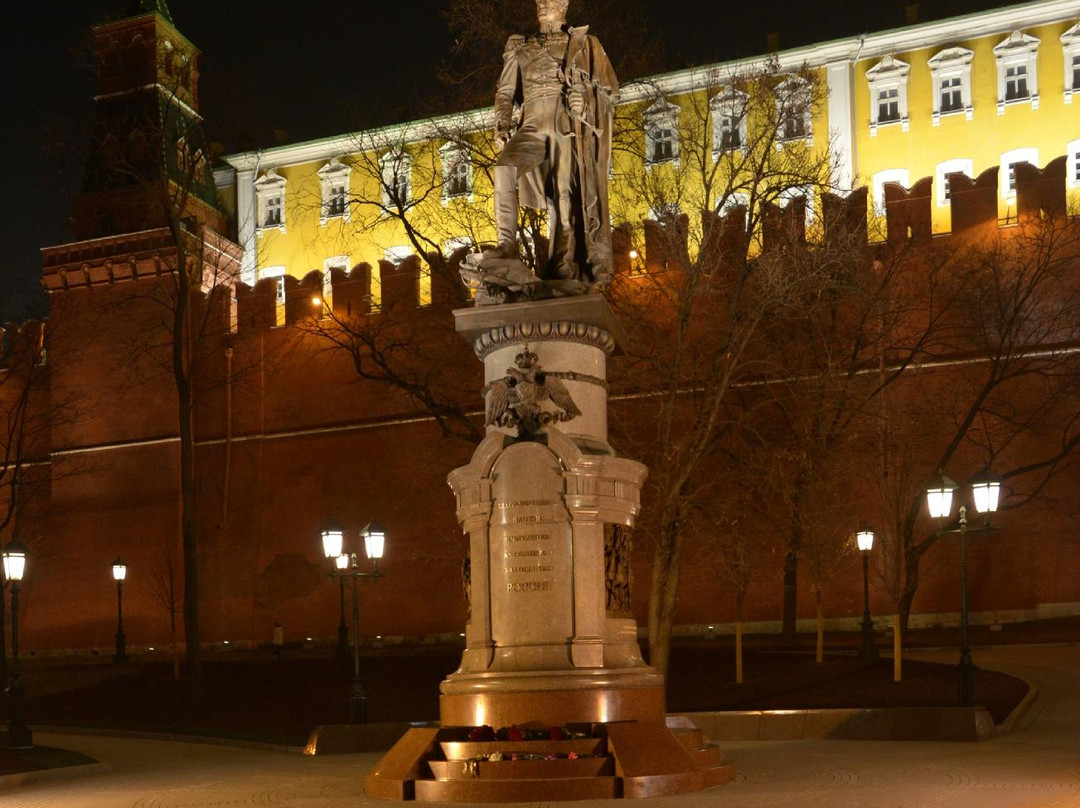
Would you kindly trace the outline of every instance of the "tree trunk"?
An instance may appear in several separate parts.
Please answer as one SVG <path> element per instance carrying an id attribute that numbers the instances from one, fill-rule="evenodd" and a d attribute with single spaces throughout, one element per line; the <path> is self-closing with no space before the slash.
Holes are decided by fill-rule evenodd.
<path id="1" fill-rule="evenodd" d="M 791 526 L 786 554 L 784 558 L 783 581 L 782 641 L 786 644 L 795 644 L 797 640 L 797 575 L 802 536 L 801 511 L 801 492 L 808 482 L 805 475 L 800 472 L 792 499 L 791 510 Z"/>
<path id="2" fill-rule="evenodd" d="M 666 519 L 661 522 L 662 526 L 654 553 L 648 615 L 650 664 L 666 676 L 668 668 L 672 630 L 679 585 L 679 534 L 673 520 Z"/>
<path id="3" fill-rule="evenodd" d="M 180 419 L 181 525 L 184 571 L 184 599 L 183 610 L 186 646 L 187 670 L 193 697 L 201 701 L 202 693 L 200 640 L 198 606 L 198 563 L 195 518 L 195 483 L 191 389 L 178 381 L 180 404 Z"/>
<path id="4" fill-rule="evenodd" d="M 787 644 L 794 644 L 797 639 L 796 621 L 797 617 L 797 587 L 798 551 L 794 546 L 790 546 L 784 558 L 783 575 L 783 607 L 781 640 Z"/>
<path id="5" fill-rule="evenodd" d="M 921 554 L 909 546 L 905 554 L 904 581 L 898 606 L 901 634 L 901 641 L 905 639 L 914 598 L 917 592 L 920 580 L 920 568 Z"/>
<path id="6" fill-rule="evenodd" d="M 192 385 L 190 347 L 191 331 L 189 319 L 191 285 L 187 254 L 182 245 L 184 236 L 177 227 L 174 236 L 178 249 L 176 274 L 177 286 L 172 328 L 172 368 L 177 397 L 178 432 L 180 448 L 180 521 L 184 576 L 184 592 L 183 615 L 185 635 L 187 671 L 193 700 L 201 702 L 202 694 L 200 635 L 199 626 L 198 560 L 195 504 L 196 492 L 194 429 L 194 393 Z"/>
<path id="7" fill-rule="evenodd" d="M 737 684 L 742 684 L 744 680 L 743 657 L 743 626 L 741 618 L 736 620 L 735 631 L 735 675 Z"/>
<path id="8" fill-rule="evenodd" d="M 815 659 L 817 663 L 823 663 L 824 637 L 824 628 L 823 607 L 821 593 L 817 592 L 816 615 L 816 655 Z"/>
<path id="9" fill-rule="evenodd" d="M 7 654 L 6 609 L 7 583 L 0 584 L 0 690 L 6 688 L 8 683 L 7 670 Z"/>
<path id="10" fill-rule="evenodd" d="M 180 657 L 178 648 L 176 618 L 175 597 L 175 591 L 172 596 L 174 598 L 172 602 L 174 605 L 170 606 L 170 622 L 171 652 L 173 664 L 173 675 L 174 681 L 178 682 L 181 680 Z"/>
<path id="11" fill-rule="evenodd" d="M 894 635 L 893 639 L 894 669 L 894 681 L 899 682 L 902 678 L 902 647 L 903 649 L 900 614 L 896 614 L 893 621 Z"/>

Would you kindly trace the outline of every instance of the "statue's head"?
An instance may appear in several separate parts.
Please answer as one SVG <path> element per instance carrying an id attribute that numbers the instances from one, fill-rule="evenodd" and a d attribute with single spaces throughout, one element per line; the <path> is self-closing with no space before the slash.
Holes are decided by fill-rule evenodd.
<path id="1" fill-rule="evenodd" d="M 569 0 L 537 0 L 537 15 L 541 30 L 549 31 L 558 30 L 566 23 L 566 16 Z"/>

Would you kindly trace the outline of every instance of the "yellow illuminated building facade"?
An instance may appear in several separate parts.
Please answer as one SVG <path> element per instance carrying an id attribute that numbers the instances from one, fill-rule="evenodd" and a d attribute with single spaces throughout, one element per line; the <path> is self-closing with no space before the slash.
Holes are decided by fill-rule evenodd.
<path id="1" fill-rule="evenodd" d="M 1080 18 L 1075 0 L 1043 0 L 950 19 L 816 44 L 765 57 L 668 73 L 622 88 L 617 132 L 632 148 L 617 149 L 611 182 L 613 224 L 639 222 L 658 213 L 635 201 L 634 186 L 623 177 L 672 170 L 692 118 L 701 118 L 716 154 L 746 145 L 755 117 L 728 113 L 737 106 L 738 83 L 731 78 L 768 70 L 774 75 L 773 91 L 790 99 L 776 147 L 829 149 L 833 167 L 828 183 L 839 195 L 865 184 L 873 206 L 880 212 L 886 181 L 909 187 L 923 177 L 933 177 L 932 212 L 934 232 L 951 231 L 947 175 L 958 171 L 975 178 L 988 169 L 999 167 L 999 219 L 1015 215 L 1012 165 L 1026 161 L 1041 168 L 1054 159 L 1066 155 L 1066 194 L 1072 214 L 1080 210 Z M 228 166 L 214 175 L 226 206 L 235 215 L 244 256 L 241 279 L 249 285 L 265 277 L 304 276 L 313 271 L 348 270 L 358 264 L 399 263 L 420 248 L 448 252 L 492 239 L 489 173 L 491 110 L 475 110 L 464 114 L 226 156 Z M 800 83 L 806 78 L 820 90 L 816 104 L 799 105 Z M 421 305 L 430 299 L 430 287 L 421 271 L 417 296 Z M 372 296 L 379 302 L 379 271 L 372 271 Z M 394 210 L 416 225 L 412 234 Z"/>

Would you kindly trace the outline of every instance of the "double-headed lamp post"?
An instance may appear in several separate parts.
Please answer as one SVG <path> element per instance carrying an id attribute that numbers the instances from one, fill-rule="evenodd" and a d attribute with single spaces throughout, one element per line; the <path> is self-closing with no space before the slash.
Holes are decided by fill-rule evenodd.
<path id="1" fill-rule="evenodd" d="M 864 613 L 862 623 L 862 642 L 859 652 L 859 657 L 864 659 L 873 660 L 878 658 L 878 651 L 874 643 L 873 628 L 869 604 L 869 554 L 872 549 L 875 536 L 874 531 L 869 527 L 864 526 L 856 532 L 856 542 L 862 557 L 862 561 L 864 592 Z"/>
<path id="2" fill-rule="evenodd" d="M 974 670 L 968 638 L 967 570 L 967 533 L 972 532 L 983 532 L 993 529 L 989 523 L 989 514 L 997 510 L 1001 483 L 993 477 L 987 469 L 972 480 L 971 485 L 975 511 L 984 515 L 983 523 L 974 527 L 968 526 L 966 505 L 959 508 L 957 528 L 939 528 L 937 534 L 959 534 L 961 550 L 961 650 L 957 667 L 958 699 L 962 706 L 974 706 Z M 931 517 L 942 521 L 951 515 L 953 493 L 957 488 L 957 484 L 940 472 L 927 486 L 927 505 Z"/>
<path id="3" fill-rule="evenodd" d="M 361 532 L 364 539 L 366 556 L 372 560 L 372 571 L 359 571 L 356 553 L 343 554 L 344 527 L 331 520 L 321 530 L 324 555 L 335 563 L 330 575 L 342 581 L 347 578 L 351 580 L 353 607 L 353 671 L 349 715 L 350 723 L 364 723 L 366 719 L 366 695 L 360 674 L 359 645 L 360 631 L 359 582 L 361 578 L 371 578 L 375 582 L 384 575 L 378 571 L 378 561 L 382 558 L 385 547 L 386 529 L 373 519 Z M 339 625 L 339 644 L 342 633 Z"/>
<path id="4" fill-rule="evenodd" d="M 114 663 L 124 663 L 128 661 L 128 657 L 126 653 L 126 641 L 123 626 L 122 589 L 128 568 L 118 555 L 112 566 L 112 576 L 116 584 L 117 592 L 117 629 L 115 637 L 116 643 L 116 648 L 113 658 Z"/>
<path id="5" fill-rule="evenodd" d="M 4 574 L 11 587 L 11 630 L 12 664 L 9 683 L 10 707 L 8 726 L 8 748 L 25 748 L 33 745 L 32 734 L 25 721 L 25 694 L 22 686 L 19 659 L 18 630 L 18 601 L 19 585 L 23 579 L 27 560 L 27 549 L 20 543 L 13 541 L 3 549 L 2 558 Z"/>

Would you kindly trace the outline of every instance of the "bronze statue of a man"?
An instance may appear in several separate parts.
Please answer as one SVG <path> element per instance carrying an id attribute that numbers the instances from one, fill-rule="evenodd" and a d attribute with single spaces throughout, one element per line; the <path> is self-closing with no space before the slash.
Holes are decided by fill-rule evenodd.
<path id="1" fill-rule="evenodd" d="M 495 211 L 499 245 L 483 254 L 485 259 L 513 259 L 518 257 L 517 229 L 519 205 L 548 210 L 549 256 L 547 266 L 537 270 L 541 280 L 574 281 L 603 285 L 611 280 L 612 264 L 608 202 L 608 179 L 611 154 L 611 130 L 618 84 L 614 71 L 598 39 L 587 34 L 587 27 L 568 27 L 565 18 L 569 0 L 537 0 L 539 32 L 527 38 L 515 34 L 508 39 L 494 104 L 496 146 L 502 149 L 494 171 Z M 520 104 L 520 124 L 513 130 L 514 108 Z"/>

